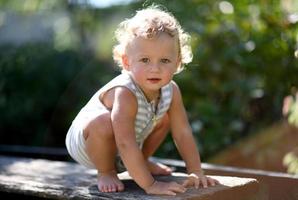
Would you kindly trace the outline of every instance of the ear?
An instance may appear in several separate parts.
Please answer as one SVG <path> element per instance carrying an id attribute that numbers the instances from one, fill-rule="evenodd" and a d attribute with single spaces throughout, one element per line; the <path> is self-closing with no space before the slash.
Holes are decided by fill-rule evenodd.
<path id="1" fill-rule="evenodd" d="M 128 70 L 129 70 L 129 63 L 127 55 L 123 54 L 125 55 L 122 55 L 121 59 L 122 58 L 123 69 Z"/>

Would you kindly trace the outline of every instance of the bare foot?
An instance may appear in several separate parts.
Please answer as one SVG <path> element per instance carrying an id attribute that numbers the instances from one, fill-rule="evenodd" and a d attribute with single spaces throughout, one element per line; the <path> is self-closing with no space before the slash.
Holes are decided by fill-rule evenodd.
<path id="1" fill-rule="evenodd" d="M 124 190 L 124 185 L 119 179 L 117 175 L 116 171 L 113 171 L 105 173 L 100 173 L 98 177 L 98 188 L 100 192 L 119 192 Z"/>
<path id="2" fill-rule="evenodd" d="M 173 170 L 169 167 L 163 164 L 159 163 L 155 163 L 151 161 L 147 161 L 147 165 L 152 175 L 170 175 L 172 171 Z"/>

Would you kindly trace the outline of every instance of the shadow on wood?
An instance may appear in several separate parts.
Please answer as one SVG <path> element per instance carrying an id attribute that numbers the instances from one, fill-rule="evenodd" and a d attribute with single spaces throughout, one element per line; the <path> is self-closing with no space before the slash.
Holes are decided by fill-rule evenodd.
<path id="1" fill-rule="evenodd" d="M 152 195 L 148 195 L 129 177 L 128 173 L 123 173 L 118 176 L 123 180 L 125 187 L 125 191 L 120 193 L 103 193 L 99 192 L 96 186 L 96 171 L 84 167 L 75 163 L 56 161 L 0 156 L 0 191 L 3 192 L 19 194 L 51 199 L 68 199 L 72 198 L 79 199 L 131 199 L 141 199 L 145 200 L 150 199 L 199 199 L 197 200 L 234 199 L 237 197 L 240 199 L 267 199 L 264 195 L 259 192 L 259 187 L 258 182 L 254 179 L 223 176 L 213 176 L 220 181 L 221 185 L 219 185 L 205 189 L 201 188 L 199 189 L 189 188 L 186 193 L 178 195 L 174 197 Z M 181 173 L 173 173 L 172 176 L 159 176 L 155 178 L 162 181 L 173 181 L 182 182 L 187 174 Z"/>

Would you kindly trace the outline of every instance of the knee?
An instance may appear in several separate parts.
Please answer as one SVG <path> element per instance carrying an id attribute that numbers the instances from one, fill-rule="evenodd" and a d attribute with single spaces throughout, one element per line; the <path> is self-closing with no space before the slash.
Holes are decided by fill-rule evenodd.
<path id="1" fill-rule="evenodd" d="M 88 123 L 84 129 L 84 138 L 86 139 L 89 137 L 99 137 L 110 138 L 114 137 L 112 129 L 111 119 L 110 112 L 108 112 L 94 118 Z"/>

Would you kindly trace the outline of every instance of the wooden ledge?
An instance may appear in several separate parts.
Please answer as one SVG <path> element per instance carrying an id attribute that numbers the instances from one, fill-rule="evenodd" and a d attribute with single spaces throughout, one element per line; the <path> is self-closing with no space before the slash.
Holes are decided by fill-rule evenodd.
<path id="1" fill-rule="evenodd" d="M 262 199 L 259 194 L 259 187 L 257 179 L 222 176 L 212 176 L 219 180 L 221 184 L 213 187 L 196 189 L 190 187 L 184 194 L 180 194 L 174 197 L 167 196 L 147 195 L 142 189 L 137 186 L 133 180 L 129 177 L 127 173 L 123 173 L 119 175 L 125 186 L 125 191 L 120 193 L 101 193 L 97 190 L 96 183 L 96 171 L 84 167 L 75 163 L 56 161 L 52 161 L 40 159 L 32 159 L 0 156 L 0 191 L 4 192 L 27 195 L 38 197 L 56 199 L 119 199 L 126 200 L 141 199 L 145 200 L 152 199 L 172 199 L 179 200 L 186 199 L 211 200 L 220 199 L 224 200 L 233 199 Z M 155 178 L 164 181 L 173 181 L 182 182 L 187 174 L 173 172 L 172 176 L 160 176 Z"/>

